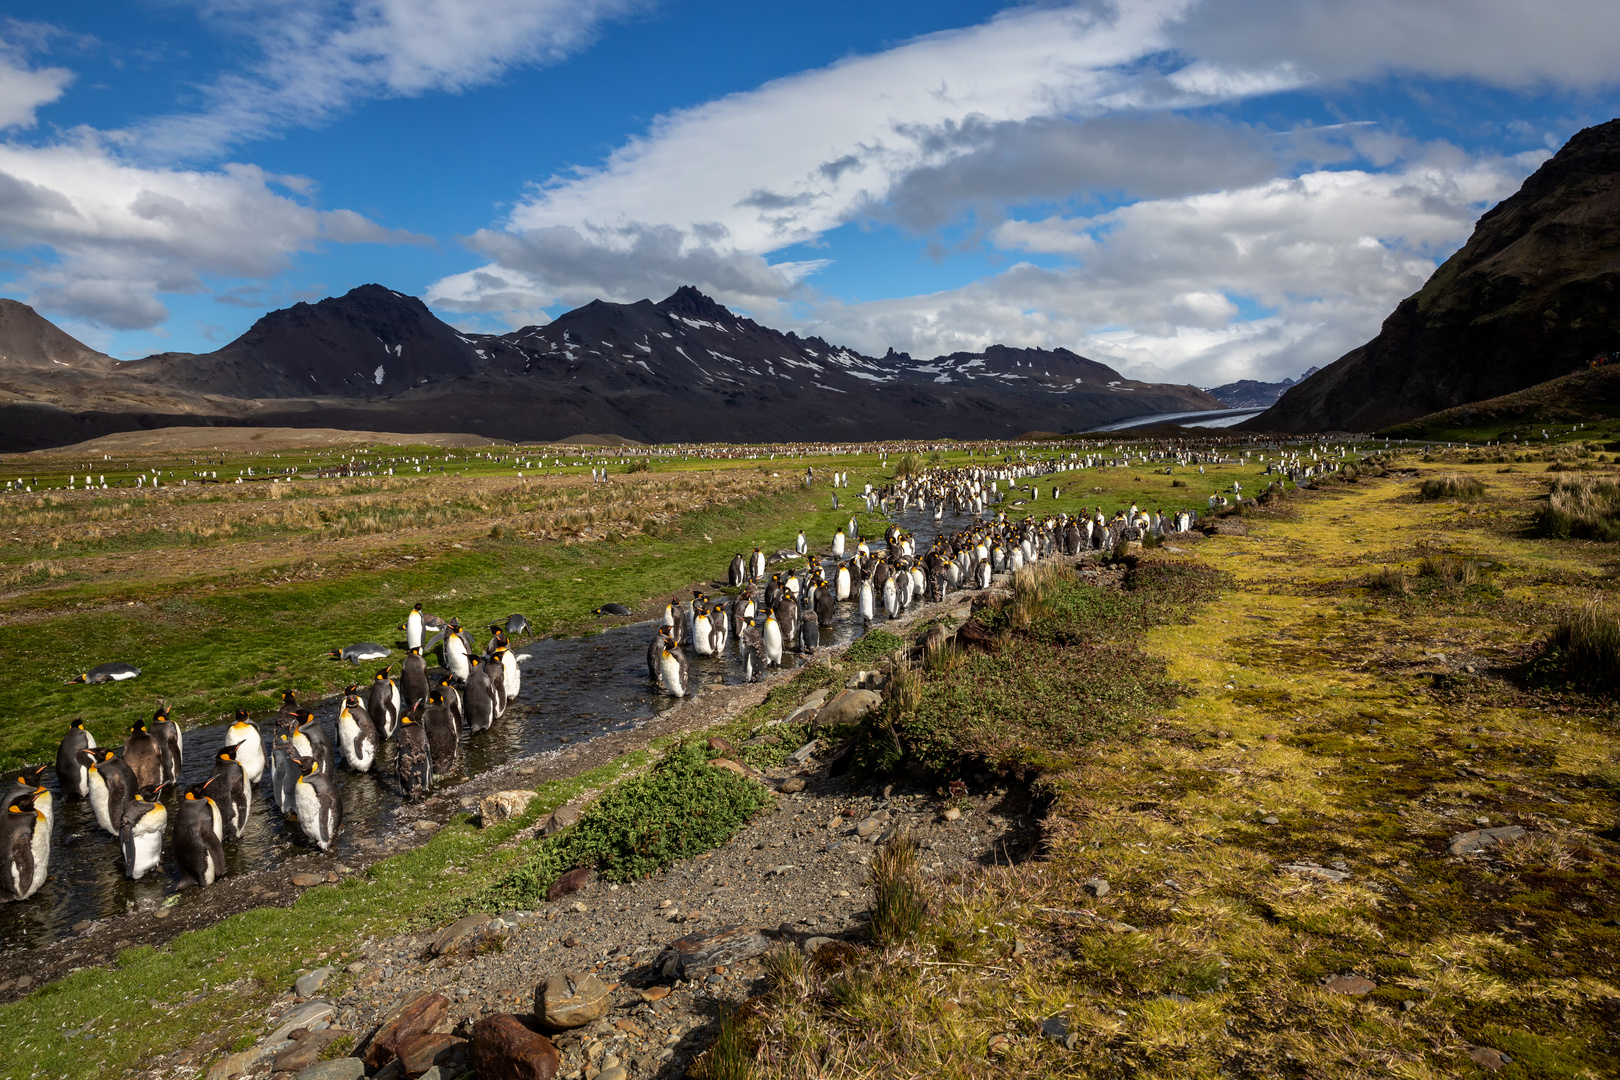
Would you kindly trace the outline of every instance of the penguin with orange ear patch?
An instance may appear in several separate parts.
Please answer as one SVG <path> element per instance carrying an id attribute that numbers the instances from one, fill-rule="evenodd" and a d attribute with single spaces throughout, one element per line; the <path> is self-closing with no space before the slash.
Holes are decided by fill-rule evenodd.
<path id="1" fill-rule="evenodd" d="M 119 835 L 125 864 L 125 875 L 132 880 L 138 880 L 160 864 L 163 840 L 168 821 L 168 808 L 159 800 L 160 786 L 148 785 L 138 790 L 132 800 L 126 805 Z"/>
<path id="2" fill-rule="evenodd" d="M 208 793 L 220 808 L 223 830 L 219 834 L 220 839 L 239 839 L 250 817 L 252 800 L 252 785 L 247 781 L 245 770 L 239 760 L 242 743 L 224 746 L 216 756 L 208 783 Z"/>
<path id="3" fill-rule="evenodd" d="M 47 877 L 50 851 L 51 825 L 51 794 L 40 786 L 14 802 L 0 815 L 0 900 L 6 901 L 27 899 L 37 891 Z"/>
<path id="4" fill-rule="evenodd" d="M 191 786 L 177 806 L 174 840 L 175 859 L 182 875 L 182 882 L 209 886 L 226 872 L 221 836 L 224 828 L 220 808 L 207 792 L 213 782 L 211 778 L 201 784 Z"/>

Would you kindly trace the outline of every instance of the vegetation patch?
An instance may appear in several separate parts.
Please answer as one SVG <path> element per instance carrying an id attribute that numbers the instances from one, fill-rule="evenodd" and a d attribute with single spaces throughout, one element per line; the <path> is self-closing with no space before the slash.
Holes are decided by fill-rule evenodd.
<path id="1" fill-rule="evenodd" d="M 1535 529 L 1538 535 L 1560 539 L 1582 539 L 1608 541 L 1620 540 L 1620 479 L 1612 475 L 1598 476 L 1560 476 L 1553 481 L 1547 504 L 1536 516 Z"/>
<path id="2" fill-rule="evenodd" d="M 1454 474 L 1448 474 L 1422 481 L 1419 490 L 1419 497 L 1424 500 L 1476 500 L 1484 497 L 1486 489 L 1483 483 L 1477 477 Z"/>

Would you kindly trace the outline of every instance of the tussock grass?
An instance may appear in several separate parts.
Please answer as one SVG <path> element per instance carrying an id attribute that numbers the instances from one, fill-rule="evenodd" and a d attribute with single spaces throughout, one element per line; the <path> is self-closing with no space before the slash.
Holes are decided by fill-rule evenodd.
<path id="1" fill-rule="evenodd" d="M 928 898 L 920 876 L 918 861 L 919 848 L 915 840 L 904 832 L 890 839 L 872 860 L 869 877 L 873 895 L 869 932 L 874 942 L 883 947 L 901 946 L 914 942 L 923 929 L 929 913 Z"/>
<path id="2" fill-rule="evenodd" d="M 1405 596 L 1411 592 L 1411 577 L 1399 567 L 1385 566 L 1367 577 L 1367 587 L 1374 593 L 1391 596 Z"/>
<path id="3" fill-rule="evenodd" d="M 1548 498 L 1548 505 L 1537 514 L 1536 529 L 1539 535 L 1561 539 L 1584 539 L 1610 541 L 1620 539 L 1620 478 L 1612 476 L 1561 476 L 1554 480 Z"/>
<path id="4" fill-rule="evenodd" d="M 1558 621 L 1543 645 L 1543 663 L 1568 684 L 1589 692 L 1604 693 L 1620 690 L 1620 615 L 1608 606 L 1593 603 L 1584 606 Z"/>
<path id="5" fill-rule="evenodd" d="M 1486 572 L 1477 561 L 1449 554 L 1423 556 L 1419 563 L 1417 573 L 1420 578 L 1430 578 L 1449 589 L 1460 589 L 1477 585 L 1487 580 Z"/>
<path id="6" fill-rule="evenodd" d="M 1419 497 L 1424 500 L 1477 500 L 1483 498 L 1486 493 L 1485 485 L 1478 478 L 1456 474 L 1449 474 L 1423 481 L 1419 488 Z"/>

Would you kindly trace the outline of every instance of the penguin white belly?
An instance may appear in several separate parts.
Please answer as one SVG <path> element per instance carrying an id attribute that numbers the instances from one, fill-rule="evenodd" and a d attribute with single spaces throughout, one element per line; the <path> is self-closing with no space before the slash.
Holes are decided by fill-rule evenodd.
<path id="1" fill-rule="evenodd" d="M 832 548 L 834 555 L 839 558 L 842 558 L 845 552 L 845 537 L 843 533 L 839 532 L 834 536 Z"/>
<path id="2" fill-rule="evenodd" d="M 712 655 L 711 635 L 712 628 L 708 615 L 697 615 L 694 623 L 693 640 L 694 650 L 700 655 Z"/>
<path id="3" fill-rule="evenodd" d="M 912 568 L 910 574 L 912 581 L 912 590 L 913 596 L 920 596 L 926 593 L 927 587 L 927 583 L 926 576 L 920 568 Z"/>
<path id="4" fill-rule="evenodd" d="M 509 652 L 502 655 L 502 667 L 503 683 L 508 703 L 518 695 L 521 684 L 521 672 L 519 666 L 518 659 Z"/>
<path id="5" fill-rule="evenodd" d="M 849 599 L 851 594 L 851 576 L 847 566 L 840 566 L 837 572 L 835 596 L 838 601 L 845 601 Z"/>
<path id="6" fill-rule="evenodd" d="M 89 798 L 95 816 L 100 827 L 114 836 L 118 836 L 118 829 L 114 827 L 110 819 L 109 796 L 105 781 L 98 771 L 86 769 Z"/>
<path id="7" fill-rule="evenodd" d="M 406 627 L 408 648 L 421 648 L 424 639 L 423 622 L 420 614 L 413 611 L 407 619 Z"/>
<path id="8" fill-rule="evenodd" d="M 875 602 L 873 589 L 870 581 L 863 581 L 861 586 L 859 600 L 860 610 L 864 619 L 869 621 L 875 617 Z"/>
<path id="9" fill-rule="evenodd" d="M 300 782 L 295 785 L 295 800 L 299 821 L 307 837 L 323 851 L 327 849 L 331 842 L 321 810 L 319 794 L 311 784 Z"/>
<path id="10" fill-rule="evenodd" d="M 660 677 L 662 685 L 666 691 L 677 697 L 685 697 L 685 688 L 682 682 L 679 662 L 675 656 L 667 651 L 660 656 Z"/>
<path id="11" fill-rule="evenodd" d="M 312 746 L 305 734 L 300 731 L 293 734 L 290 741 L 296 755 L 301 758 L 310 758 L 314 756 Z"/>
<path id="12" fill-rule="evenodd" d="M 900 603 L 899 590 L 895 577 L 891 576 L 885 581 L 883 589 L 883 600 L 886 613 L 890 619 L 896 618 L 900 610 Z"/>
<path id="13" fill-rule="evenodd" d="M 773 620 L 767 620 L 762 631 L 762 635 L 766 664 L 780 667 L 783 653 L 783 640 L 779 625 Z"/>
<path id="14" fill-rule="evenodd" d="M 236 758 L 243 770 L 245 779 L 248 784 L 256 784 L 262 776 L 266 765 L 264 746 L 258 729 L 249 724 L 233 725 L 227 735 L 226 744 L 238 746 Z"/>
<path id="15" fill-rule="evenodd" d="M 125 847 L 128 874 L 135 881 L 160 864 L 163 835 L 167 820 L 167 809 L 155 809 L 146 813 L 133 825 Z"/>
<path id="16" fill-rule="evenodd" d="M 34 894 L 45 881 L 48 874 L 52 822 L 48 814 L 43 820 L 36 820 L 31 841 L 31 848 L 33 860 L 33 873 L 31 881 L 20 883 L 25 887 L 19 890 L 21 899 L 26 899 Z"/>
<path id="17" fill-rule="evenodd" d="M 345 759 L 351 767 L 361 772 L 369 771 L 375 758 L 375 747 L 363 745 L 360 728 L 346 708 L 340 714 L 338 721 L 339 740 Z"/>
<path id="18" fill-rule="evenodd" d="M 978 583 L 980 588 L 987 588 L 991 586 L 992 571 L 990 563 L 987 561 L 979 562 L 978 577 Z"/>
<path id="19" fill-rule="evenodd" d="M 453 635 L 446 638 L 446 646 L 445 650 L 446 666 L 455 677 L 464 680 L 468 677 L 470 668 L 466 646 L 458 636 Z"/>

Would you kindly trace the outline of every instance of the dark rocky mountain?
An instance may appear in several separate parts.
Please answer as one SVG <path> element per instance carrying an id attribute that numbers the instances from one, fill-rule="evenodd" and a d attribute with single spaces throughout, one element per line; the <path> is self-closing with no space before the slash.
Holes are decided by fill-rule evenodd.
<path id="1" fill-rule="evenodd" d="M 1254 380 L 1241 380 L 1207 389 L 1209 394 L 1222 402 L 1225 407 L 1233 409 L 1264 408 L 1273 405 L 1287 390 L 1320 369 L 1313 367 L 1305 372 L 1298 380 L 1286 378 L 1278 382 L 1265 382 Z"/>
<path id="2" fill-rule="evenodd" d="M 405 432 L 464 432 L 519 441 L 560 439 L 583 432 L 612 433 L 645 442 L 847 441 L 909 437 L 1011 437 L 1032 429 L 1071 431 L 1144 413 L 1220 408 L 1220 402 L 1194 387 L 1140 383 L 1069 351 L 997 347 L 922 361 L 894 351 L 875 359 L 815 338 L 782 333 L 737 315 L 689 286 L 660 302 L 593 302 L 548 322 L 503 335 L 463 334 L 439 320 L 416 298 L 369 284 L 340 297 L 272 312 L 227 346 L 209 355 L 163 354 L 90 371 L 62 370 L 47 382 L 0 395 L 0 450 L 65 444 L 113 431 L 187 424 L 326 427 Z"/>
<path id="3" fill-rule="evenodd" d="M 1384 323 L 1379 335 L 1288 391 L 1270 410 L 1241 426 L 1249 429 L 1292 432 L 1338 430 L 1373 431 L 1445 409 L 1514 392 L 1578 370 L 1598 355 L 1620 348 L 1620 119 L 1580 131 L 1512 195 L 1482 216 L 1467 244 L 1441 266 L 1419 292 L 1403 301 Z"/>

